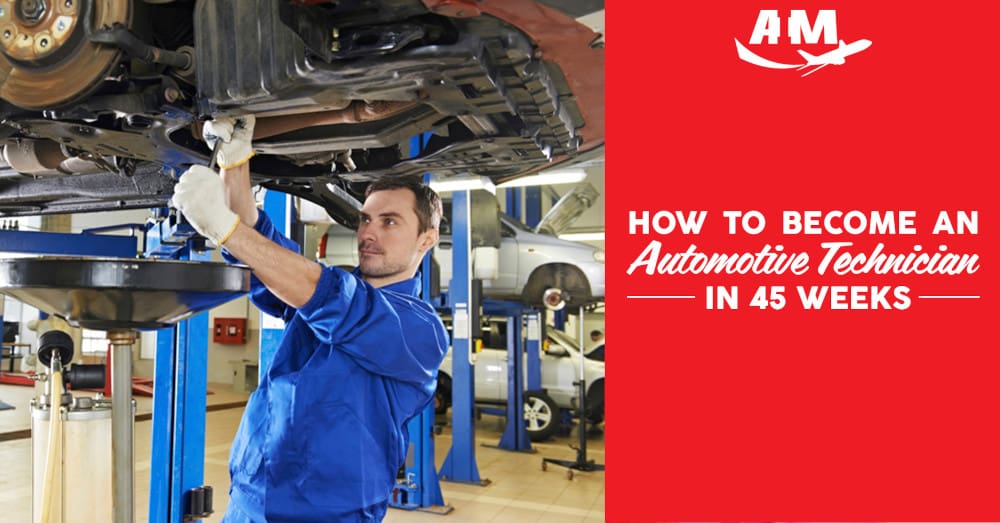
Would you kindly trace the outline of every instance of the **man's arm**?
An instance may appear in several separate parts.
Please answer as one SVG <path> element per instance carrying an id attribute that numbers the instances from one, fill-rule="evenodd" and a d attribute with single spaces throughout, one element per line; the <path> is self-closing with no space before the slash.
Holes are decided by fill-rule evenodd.
<path id="1" fill-rule="evenodd" d="M 224 118 L 207 123 L 203 132 L 210 144 L 221 142 L 217 160 L 222 167 L 221 175 L 202 166 L 194 166 L 182 175 L 174 191 L 174 203 L 187 217 L 196 230 L 223 247 L 239 260 L 251 267 L 255 275 L 275 297 L 290 306 L 298 308 L 305 304 L 314 293 L 322 270 L 320 266 L 253 230 L 258 220 L 258 213 L 251 189 L 250 174 L 248 162 L 253 155 L 251 141 L 255 119 L 251 115 L 240 119 Z"/>
<path id="2" fill-rule="evenodd" d="M 257 219 L 257 213 L 248 189 L 244 198 L 237 192 L 248 185 L 248 170 L 244 167 L 230 170 L 229 175 L 224 182 L 218 174 L 204 166 L 194 166 L 182 175 L 174 190 L 173 201 L 196 230 L 227 250 L 230 254 L 251 267 L 255 275 L 276 298 L 293 307 L 298 308 L 305 304 L 315 291 L 322 270 L 319 264 L 310 261 L 258 232 L 244 222 L 252 218 Z M 232 199 L 235 211 L 223 203 Z"/>
<path id="3" fill-rule="evenodd" d="M 229 169 L 223 169 L 221 176 L 226 188 L 226 203 L 240 218 L 240 223 L 223 245 L 231 254 L 250 267 L 264 285 L 280 300 L 296 308 L 303 307 L 316 290 L 322 268 L 317 264 L 273 242 L 253 229 L 257 221 L 257 204 L 254 200 L 250 182 L 250 165 L 245 163 Z"/>
<path id="4" fill-rule="evenodd" d="M 278 245 L 245 224 L 245 219 L 241 213 L 241 222 L 223 245 L 232 254 L 252 269 L 254 273 L 275 296 L 292 307 L 299 308 L 307 303 L 315 292 L 322 270 L 320 265 Z"/>
<path id="5" fill-rule="evenodd" d="M 252 192 L 249 174 L 249 163 L 245 163 L 229 169 L 222 169 L 220 174 L 225 184 L 226 190 L 226 205 L 240 217 L 241 222 L 251 228 L 256 224 L 258 217 L 258 212 Z"/>

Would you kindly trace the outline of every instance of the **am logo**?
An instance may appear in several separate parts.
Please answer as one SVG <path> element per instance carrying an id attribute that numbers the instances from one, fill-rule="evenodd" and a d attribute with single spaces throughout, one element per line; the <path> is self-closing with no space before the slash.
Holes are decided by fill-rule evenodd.
<path id="1" fill-rule="evenodd" d="M 784 63 L 768 59 L 752 51 L 737 38 L 734 39 L 739 59 L 759 67 L 770 69 L 794 69 L 802 72 L 801 76 L 805 77 L 829 65 L 844 65 L 847 57 L 861 52 L 873 45 L 870 39 L 859 39 L 849 43 L 837 37 L 837 10 L 819 10 L 812 21 L 805 10 L 790 10 L 783 25 L 779 10 L 760 10 L 748 43 L 752 46 L 787 44 L 796 45 L 808 44 L 812 45 L 819 44 L 821 39 L 823 44 L 838 46 L 817 56 L 802 49 L 797 49 L 797 53 L 803 58 L 804 62 L 798 63 Z M 784 39 L 782 35 L 782 28 L 786 29 Z"/>

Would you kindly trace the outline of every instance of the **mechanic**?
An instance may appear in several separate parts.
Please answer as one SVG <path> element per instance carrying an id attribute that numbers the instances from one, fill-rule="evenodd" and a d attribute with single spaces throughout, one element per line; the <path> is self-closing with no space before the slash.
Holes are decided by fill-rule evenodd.
<path id="1" fill-rule="evenodd" d="M 595 329 L 590 332 L 590 337 L 593 344 L 591 349 L 585 353 L 585 356 L 590 359 L 600 361 L 605 361 L 605 334 L 600 330 Z"/>
<path id="2" fill-rule="evenodd" d="M 297 244 L 277 233 L 269 217 L 257 210 L 251 191 L 249 172 L 254 118 L 248 115 L 237 121 L 220 117 L 205 125 L 204 135 L 210 145 L 221 138 L 219 157 L 221 177 L 207 167 L 194 166 L 181 176 L 172 201 L 199 232 L 223 247 L 227 261 L 241 261 L 253 269 L 251 299 L 262 311 L 287 321 L 284 336 L 259 388 L 250 397 L 230 453 L 230 500 L 224 521 L 231 523 L 275 521 L 316 522 L 379 522 L 385 516 L 389 496 L 408 449 L 406 423 L 431 402 L 435 390 L 437 370 L 449 346 L 446 331 L 432 307 L 418 297 L 420 278 L 415 275 L 424 254 L 436 244 L 442 211 L 439 196 L 417 179 L 387 178 L 370 184 L 358 226 L 359 266 L 351 273 L 300 257 Z"/>

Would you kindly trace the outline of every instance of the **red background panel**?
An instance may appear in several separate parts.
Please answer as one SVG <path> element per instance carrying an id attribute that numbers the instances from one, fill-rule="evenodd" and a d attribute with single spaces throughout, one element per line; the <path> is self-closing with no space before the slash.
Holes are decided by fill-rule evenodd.
<path id="1" fill-rule="evenodd" d="M 985 2 L 934 5 L 851 1 L 755 2 L 612 2 L 607 9 L 607 176 L 608 330 L 614 342 L 609 357 L 606 512 L 608 521 L 822 521 L 996 521 L 1000 516 L 1000 417 L 1000 347 L 996 335 L 998 239 L 996 180 L 1000 81 L 995 73 L 997 4 Z M 791 9 L 835 9 L 841 40 L 871 39 L 872 47 L 804 78 L 797 71 L 764 69 L 738 60 L 733 38 L 747 44 L 760 9 L 778 9 L 783 19 Z M 663 242 L 665 251 L 683 251 L 692 243 L 705 252 L 754 252 L 767 243 L 811 254 L 813 270 L 806 275 L 626 275 L 626 269 L 652 239 Z M 916 243 L 933 252 L 942 243 L 953 253 L 978 253 L 981 269 L 973 275 L 816 275 L 823 241 L 853 241 L 863 253 L 881 241 L 888 252 L 909 252 Z M 918 235 L 782 235 L 780 215 L 783 210 L 854 210 L 916 210 Z M 803 310 L 793 290 L 796 285 L 908 286 L 912 303 L 907 310 Z M 701 235 L 628 235 L 629 210 L 708 210 Z M 979 234 L 958 236 L 929 234 L 939 211 L 979 211 Z M 769 221 L 764 233 L 728 235 L 721 212 L 730 210 L 760 210 Z M 757 285 L 784 285 L 788 302 L 783 310 L 761 310 L 747 306 Z M 739 310 L 705 310 L 704 298 L 707 285 L 739 286 Z M 832 46 L 790 46 L 784 38 L 779 46 L 747 46 L 774 61 L 798 62 L 797 47 L 819 55 Z M 697 295 L 696 300 L 636 300 L 627 295 Z M 981 299 L 916 299 L 917 295 L 980 295 Z"/>

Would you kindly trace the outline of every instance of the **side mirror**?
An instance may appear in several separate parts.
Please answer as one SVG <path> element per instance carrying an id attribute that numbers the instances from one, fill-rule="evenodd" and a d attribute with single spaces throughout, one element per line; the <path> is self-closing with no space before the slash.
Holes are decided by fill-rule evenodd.
<path id="1" fill-rule="evenodd" d="M 546 352 L 546 354 L 556 357 L 565 357 L 569 355 L 569 353 L 564 347 L 557 345 L 551 345 Z"/>

